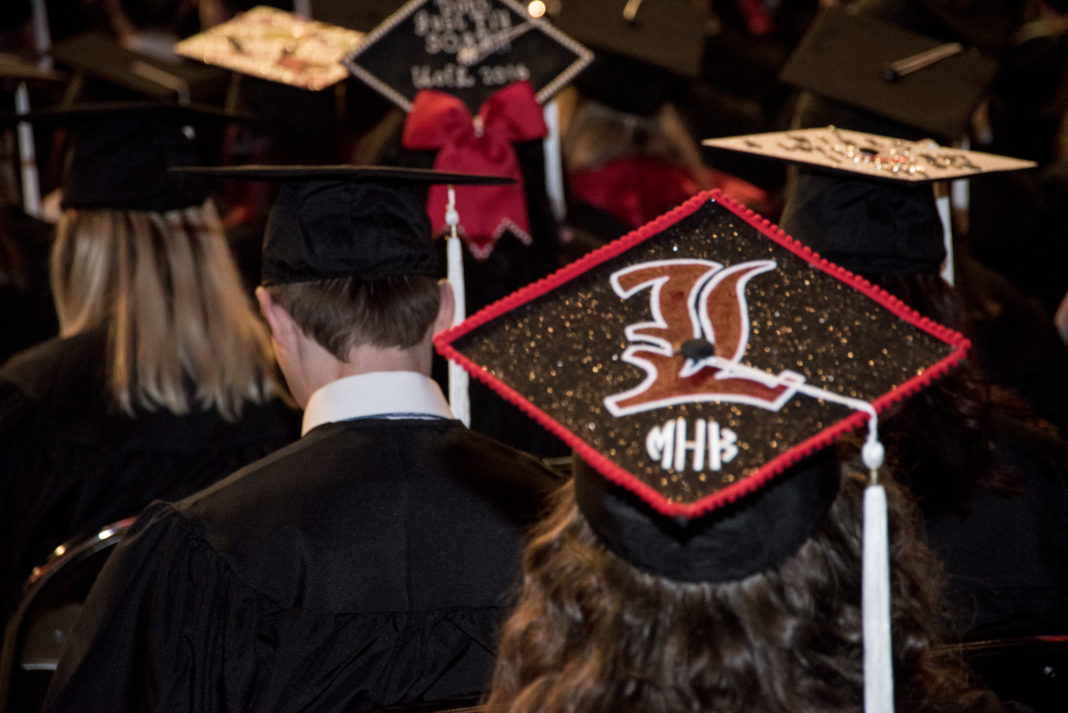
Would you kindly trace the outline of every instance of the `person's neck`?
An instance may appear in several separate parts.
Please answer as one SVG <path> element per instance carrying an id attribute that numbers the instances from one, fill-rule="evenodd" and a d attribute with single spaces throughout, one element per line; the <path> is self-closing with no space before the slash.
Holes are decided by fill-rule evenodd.
<path id="1" fill-rule="evenodd" d="M 374 372 L 393 371 L 410 371 L 429 376 L 432 356 L 429 349 L 421 345 L 410 348 L 385 348 L 368 345 L 355 346 L 349 353 L 348 358 L 345 362 L 338 362 L 338 378 Z"/>

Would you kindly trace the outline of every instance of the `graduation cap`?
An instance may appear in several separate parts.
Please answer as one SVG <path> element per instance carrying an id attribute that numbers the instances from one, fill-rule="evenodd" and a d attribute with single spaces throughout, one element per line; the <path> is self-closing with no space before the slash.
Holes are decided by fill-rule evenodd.
<path id="1" fill-rule="evenodd" d="M 687 81 L 700 77 L 710 16 L 707 5 L 685 0 L 563 0 L 550 5 L 549 17 L 558 28 L 594 50 L 595 56 L 589 67 L 575 78 L 574 83 L 584 94 L 617 109 L 644 116 L 651 115 L 665 102 L 675 98 L 681 93 Z"/>
<path id="2" fill-rule="evenodd" d="M 229 74 L 223 70 L 176 57 L 169 61 L 124 47 L 112 35 L 94 30 L 64 40 L 56 44 L 48 51 L 55 63 L 73 71 L 78 76 L 85 76 L 98 80 L 97 90 L 89 95 L 90 100 L 144 100 L 210 103 L 222 97 L 226 90 Z"/>
<path id="3" fill-rule="evenodd" d="M 271 285 L 352 276 L 368 279 L 397 275 L 440 275 L 437 254 L 433 244 L 429 218 L 416 189 L 438 184 L 465 185 L 491 185 L 511 182 L 510 178 L 397 167 L 336 165 L 300 166 L 276 166 L 250 165 L 213 167 L 189 166 L 176 168 L 173 172 L 211 178 L 230 178 L 278 182 L 281 188 L 269 212 L 264 238 L 262 284 Z"/>
<path id="4" fill-rule="evenodd" d="M 745 153 L 819 168 L 797 183 L 781 219 L 788 228 L 823 255 L 852 271 L 889 273 L 936 273 L 943 268 L 946 279 L 952 282 L 952 242 L 949 229 L 931 203 L 931 183 L 977 175 L 1034 168 L 1035 162 L 941 145 L 930 139 L 914 141 L 831 126 L 709 139 L 701 143 L 710 148 Z M 848 174 L 865 180 L 841 181 L 836 174 Z"/>
<path id="5" fill-rule="evenodd" d="M 676 76 L 696 78 L 701 74 L 707 31 L 711 19 L 707 4 L 681 0 L 563 0 L 550 5 L 549 16 L 555 25 L 596 52 L 626 57 Z"/>
<path id="6" fill-rule="evenodd" d="M 394 275 L 441 275 L 424 200 L 414 189 L 436 185 L 492 185 L 510 183 L 512 178 L 397 167 L 336 165 L 332 166 L 269 166 L 185 167 L 174 171 L 208 177 L 281 182 L 277 198 L 270 209 L 264 235 L 261 282 L 265 285 L 280 284 L 353 276 L 368 280 Z M 456 322 L 464 317 L 464 294 L 459 239 L 454 231 L 459 219 L 454 202 L 449 204 L 447 221 L 454 228 L 448 244 L 448 276 L 455 295 Z M 466 373 L 450 366 L 450 404 L 455 416 L 467 424 L 470 420 Z"/>
<path id="7" fill-rule="evenodd" d="M 348 71 L 339 61 L 362 42 L 364 33 L 329 23 L 305 18 L 273 7 L 257 6 L 223 23 L 176 43 L 174 49 L 180 55 L 263 79 L 317 92 L 348 77 Z"/>
<path id="8" fill-rule="evenodd" d="M 0 52 L 0 80 L 27 81 L 32 82 L 51 83 L 65 81 L 66 74 L 49 69 L 42 68 L 37 65 L 27 62 L 16 56 Z"/>
<path id="9" fill-rule="evenodd" d="M 352 74 L 388 98 L 405 111 L 409 111 L 419 90 L 430 89 L 449 93 L 461 99 L 474 112 L 496 91 L 515 82 L 530 81 L 538 102 L 545 103 L 588 64 L 592 56 L 590 51 L 543 19 L 533 17 L 524 6 L 513 0 L 486 0 L 476 3 L 440 3 L 433 0 L 409 0 L 369 33 L 362 44 L 342 61 Z"/>
<path id="10" fill-rule="evenodd" d="M 727 137 L 704 139 L 702 145 L 712 148 L 752 154 L 778 160 L 814 166 L 833 171 L 898 182 L 919 183 L 957 179 L 980 174 L 1020 170 L 1035 167 L 1036 162 L 942 145 L 931 139 L 915 141 L 832 126 L 804 129 L 797 129 Z"/>
<path id="11" fill-rule="evenodd" d="M 907 30 L 892 24 L 838 7 L 830 7 L 820 11 L 780 72 L 780 79 L 784 82 L 889 120 L 895 121 L 942 139 L 955 139 L 966 133 L 971 116 L 992 83 L 997 70 L 997 63 L 961 43 L 948 43 Z"/>
<path id="12" fill-rule="evenodd" d="M 169 166 L 204 163 L 206 148 L 198 130 L 238 120 L 248 121 L 250 116 L 201 105 L 183 105 L 136 101 L 85 103 L 7 116 L 0 120 L 28 122 L 33 125 L 67 128 L 71 136 L 62 180 L 62 204 L 63 208 L 165 211 L 201 204 L 208 195 L 208 187 L 203 181 L 167 173 Z"/>
<path id="13" fill-rule="evenodd" d="M 826 469 L 793 467 L 852 430 L 869 425 L 864 460 L 873 471 L 882 461 L 875 427 L 877 415 L 961 362 L 968 346 L 964 337 L 924 318 L 893 297 L 822 258 L 726 196 L 715 192 L 701 194 L 643 227 L 480 312 L 436 338 L 437 348 L 569 444 L 591 470 L 576 473 L 576 493 L 581 507 L 607 547 L 645 571 L 682 581 L 733 581 L 775 566 L 797 550 L 826 512 L 837 480 L 827 483 Z M 886 597 L 885 549 L 872 568 L 882 574 L 865 579 Z M 885 539 L 885 511 L 873 506 L 871 542 Z M 889 636 L 865 638 L 875 652 L 889 646 Z M 888 603 L 876 621 L 888 632 Z M 886 671 L 871 678 L 889 686 Z"/>

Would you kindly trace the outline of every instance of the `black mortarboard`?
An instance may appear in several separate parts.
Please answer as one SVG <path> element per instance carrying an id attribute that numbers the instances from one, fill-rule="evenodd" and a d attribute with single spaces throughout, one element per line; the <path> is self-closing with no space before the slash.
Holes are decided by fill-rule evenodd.
<path id="1" fill-rule="evenodd" d="M 726 196 L 715 192 L 701 194 L 642 228 L 480 312 L 437 338 L 439 349 L 572 446 L 597 476 L 577 483 L 580 506 L 609 547 L 641 569 L 675 579 L 694 581 L 734 580 L 773 567 L 798 549 L 825 513 L 838 479 L 833 466 L 805 459 L 847 433 L 946 372 L 963 358 L 968 343 L 963 337 L 918 315 L 898 300 L 823 259 Z"/>
<path id="2" fill-rule="evenodd" d="M 683 0 L 563 0 L 549 3 L 549 16 L 555 25 L 596 52 L 593 61 L 574 81 L 574 85 L 587 96 L 601 103 L 625 112 L 642 116 L 652 116 L 665 102 L 678 100 L 685 95 L 689 81 L 698 77 L 701 72 L 710 17 L 707 4 Z"/>
<path id="3" fill-rule="evenodd" d="M 251 118 L 246 115 L 237 114 L 206 106 L 131 102 L 109 102 L 72 105 L 5 117 L 9 121 L 27 121 L 33 124 L 63 127 L 70 131 L 70 140 L 62 180 L 62 205 L 66 208 L 164 211 L 198 205 L 203 202 L 208 193 L 206 183 L 189 177 L 168 174 L 169 166 L 205 163 L 207 159 L 203 143 L 198 137 L 197 127 Z"/>
<path id="4" fill-rule="evenodd" d="M 367 279 L 396 275 L 440 275 L 438 260 L 424 201 L 413 189 L 434 184 L 494 184 L 511 182 L 509 178 L 391 167 L 338 165 L 334 166 L 268 166 L 190 167 L 177 171 L 209 177 L 275 181 L 282 183 L 268 216 L 263 245 L 262 283 L 266 285 L 355 276 Z"/>
<path id="5" fill-rule="evenodd" d="M 161 101 L 197 102 L 212 103 L 222 99 L 227 89 L 229 73 L 220 69 L 177 57 L 169 61 L 124 47 L 112 36 L 100 31 L 91 31 L 64 40 L 54 45 L 48 52 L 57 64 L 75 72 L 103 82 L 104 89 L 86 94 L 87 100 L 113 100 L 146 99 Z"/>
<path id="6" fill-rule="evenodd" d="M 968 132 L 970 118 L 994 79 L 998 65 L 975 49 L 956 43 L 946 43 L 843 8 L 833 7 L 821 10 L 780 72 L 781 81 L 927 133 L 941 140 L 954 140 Z"/>
<path id="7" fill-rule="evenodd" d="M 665 75 L 693 78 L 700 76 L 710 18 L 707 4 L 684 0 L 562 0 L 550 4 L 550 18 L 556 26 L 596 52 L 628 58 L 632 61 L 660 69 Z"/>
<path id="8" fill-rule="evenodd" d="M 315 91 L 328 87 L 346 78 L 349 72 L 339 61 L 361 43 L 364 33 L 328 23 L 300 17 L 292 13 L 266 6 L 258 6 L 236 16 L 232 19 L 181 41 L 175 45 L 175 51 L 183 56 L 271 81 Z"/>

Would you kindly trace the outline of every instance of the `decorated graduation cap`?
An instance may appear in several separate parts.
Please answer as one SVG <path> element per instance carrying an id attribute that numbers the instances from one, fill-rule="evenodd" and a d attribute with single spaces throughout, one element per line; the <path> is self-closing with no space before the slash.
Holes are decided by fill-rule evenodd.
<path id="1" fill-rule="evenodd" d="M 482 311 L 437 337 L 438 348 L 570 445 L 590 469 L 577 469 L 576 492 L 580 506 L 607 546 L 641 569 L 681 581 L 737 580 L 775 566 L 797 550 L 825 514 L 837 480 L 808 458 L 850 431 L 868 426 L 864 457 L 873 472 L 883 460 L 876 430 L 877 415 L 954 367 L 964 357 L 968 342 L 960 335 L 934 323 L 858 277 L 830 263 L 723 194 L 703 193 L 649 224 Z M 864 636 L 873 656 L 889 664 L 885 507 L 878 509 L 882 489 L 874 488 L 865 546 L 883 546 L 864 582 L 885 601 L 867 607 L 882 636 Z M 871 664 L 872 697 L 886 699 L 890 674 Z"/>
<path id="2" fill-rule="evenodd" d="M 830 126 L 706 139 L 701 144 L 712 149 L 743 153 L 818 168 L 796 186 L 783 219 L 792 232 L 828 258 L 852 271 L 891 273 L 938 273 L 952 245 L 933 207 L 929 211 L 931 184 L 989 173 L 1032 169 L 1035 162 L 942 145 L 932 139 L 910 140 Z M 836 179 L 846 175 L 867 180 L 844 182 Z M 875 184 L 890 186 L 895 190 L 886 190 Z"/>
<path id="3" fill-rule="evenodd" d="M 508 84 L 528 80 L 538 101 L 544 103 L 586 66 L 592 57 L 590 51 L 542 18 L 532 16 L 525 6 L 514 0 L 487 0 L 476 2 L 409 0 L 369 33 L 362 44 L 343 60 L 351 73 L 377 90 L 406 111 L 410 111 L 418 91 L 430 89 L 457 96 L 471 111 L 476 111 L 495 92 Z"/>
<path id="4" fill-rule="evenodd" d="M 174 49 L 179 55 L 267 80 L 313 91 L 325 89 L 346 78 L 349 73 L 339 61 L 358 46 L 365 35 L 361 32 L 322 21 L 305 18 L 273 7 L 257 6 L 225 22 L 178 42 Z"/>
<path id="5" fill-rule="evenodd" d="M 397 9 L 366 36 L 364 42 L 343 61 L 352 74 L 407 112 L 401 143 L 406 150 L 434 152 L 435 169 L 508 175 L 517 179 L 514 186 L 457 190 L 456 199 L 464 219 L 458 230 L 471 254 L 480 261 L 488 258 L 500 238 L 508 231 L 526 245 L 532 243 L 526 188 L 515 144 L 544 140 L 550 132 L 541 107 L 590 62 L 591 52 L 544 20 L 531 14 L 527 7 L 513 0 L 484 0 L 480 2 L 410 0 Z M 437 233 L 445 228 L 441 216 L 450 197 L 438 186 L 428 193 L 428 209 Z"/>
<path id="6" fill-rule="evenodd" d="M 210 158 L 203 134 L 232 121 L 250 121 L 252 117 L 207 106 L 134 101 L 85 103 L 34 111 L 14 118 L 42 127 L 59 127 L 69 130 L 69 145 L 62 178 L 62 206 L 66 208 L 165 211 L 199 205 L 208 196 L 208 187 L 203 181 L 167 173 L 170 166 L 205 163 Z"/>
<path id="7" fill-rule="evenodd" d="M 992 83 L 997 69 L 997 64 L 974 48 L 959 42 L 946 42 L 910 31 L 893 24 L 839 7 L 822 9 L 779 73 L 782 81 L 889 120 L 901 123 L 942 140 L 955 139 L 966 133 L 972 115 Z"/>
<path id="8" fill-rule="evenodd" d="M 1037 166 L 1033 161 L 942 145 L 930 139 L 916 141 L 833 126 L 704 139 L 701 144 L 707 147 L 751 154 L 792 163 L 804 164 L 842 173 L 906 183 L 925 183 L 963 178 L 980 174 L 1021 170 Z"/>

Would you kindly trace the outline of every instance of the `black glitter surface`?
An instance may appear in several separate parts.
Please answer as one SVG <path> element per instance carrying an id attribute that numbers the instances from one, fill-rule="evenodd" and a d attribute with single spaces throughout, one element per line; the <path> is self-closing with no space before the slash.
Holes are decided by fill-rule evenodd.
<path id="1" fill-rule="evenodd" d="M 611 289 L 610 275 L 626 266 L 649 261 L 699 257 L 728 267 L 753 260 L 774 260 L 777 268 L 751 277 L 744 290 L 750 322 L 749 342 L 740 363 L 776 375 L 785 370 L 802 374 L 805 383 L 837 394 L 872 402 L 951 354 L 954 347 L 898 317 L 883 305 L 783 247 L 721 203 L 711 199 L 659 233 L 554 289 L 474 329 L 453 344 L 460 352 L 512 388 L 578 439 L 588 444 L 672 502 L 692 503 L 747 477 L 763 465 L 856 413 L 851 407 L 796 393 L 778 410 L 729 401 L 681 403 L 616 417 L 606 408 L 605 398 L 636 388 L 647 377 L 643 369 L 622 360 L 629 343 L 625 328 L 651 319 L 651 290 L 643 289 L 623 300 Z M 719 433 L 734 432 L 736 453 L 729 461 L 695 468 L 689 451 L 682 468 L 666 467 L 647 450 L 649 431 L 681 417 L 692 435 L 697 420 L 718 424 Z"/>

